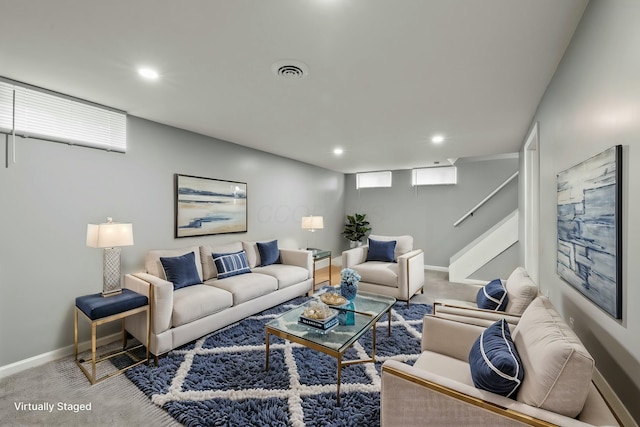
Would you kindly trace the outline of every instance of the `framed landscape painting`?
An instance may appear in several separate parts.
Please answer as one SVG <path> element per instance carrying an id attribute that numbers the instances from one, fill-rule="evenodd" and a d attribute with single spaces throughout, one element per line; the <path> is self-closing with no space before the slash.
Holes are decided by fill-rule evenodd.
<path id="1" fill-rule="evenodd" d="M 242 182 L 229 181 L 175 174 L 175 237 L 186 237 L 230 233 L 239 233 L 247 231 L 247 184 Z"/>
<path id="2" fill-rule="evenodd" d="M 622 317 L 622 273 L 621 186 L 622 146 L 617 145 L 577 165 L 558 174 L 557 179 L 557 239 L 557 271 L 559 276 L 609 314 L 618 319 Z"/>

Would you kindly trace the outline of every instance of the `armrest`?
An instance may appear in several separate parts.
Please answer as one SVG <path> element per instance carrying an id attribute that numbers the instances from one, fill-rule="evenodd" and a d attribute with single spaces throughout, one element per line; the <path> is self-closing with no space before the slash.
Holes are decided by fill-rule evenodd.
<path id="1" fill-rule="evenodd" d="M 424 254 L 422 250 L 418 249 L 406 253 L 397 257 L 398 269 L 398 276 L 399 286 L 406 286 L 408 290 L 408 299 L 419 289 L 424 285 Z"/>
<path id="2" fill-rule="evenodd" d="M 171 328 L 171 320 L 173 309 L 173 285 L 172 283 L 147 273 L 126 274 L 124 282 L 125 287 L 148 297 L 151 311 L 151 333 L 158 334 Z"/>
<path id="3" fill-rule="evenodd" d="M 368 250 L 368 245 L 362 246 L 343 251 L 342 256 L 342 268 L 348 268 L 366 261 Z"/>
<path id="4" fill-rule="evenodd" d="M 280 249 L 280 256 L 282 264 L 298 266 L 307 269 L 309 273 L 308 278 L 313 278 L 313 262 L 311 252 L 304 250 Z"/>
<path id="5" fill-rule="evenodd" d="M 485 327 L 464 323 L 442 318 L 432 315 L 425 315 L 423 319 L 422 342 L 421 347 L 422 351 L 430 351 L 442 354 L 464 361 L 468 361 L 469 352 L 473 344 L 480 335 L 485 329 Z"/>
<path id="6" fill-rule="evenodd" d="M 381 425 L 393 427 L 423 425 L 436 426 L 469 425 L 469 420 L 476 420 L 473 424 L 492 425 L 511 425 L 518 424 L 550 427 L 556 425 L 571 427 L 585 427 L 591 425 L 574 419 L 527 405 L 523 403 L 464 384 L 428 371 L 393 360 L 388 360 L 382 365 L 381 406 Z"/>
<path id="7" fill-rule="evenodd" d="M 482 309 L 459 304 L 452 300 L 441 301 L 437 299 L 434 303 L 433 310 L 434 315 L 440 317 L 483 326 L 488 326 L 503 318 L 511 325 L 517 325 L 522 315 L 510 314 L 503 312 Z"/>

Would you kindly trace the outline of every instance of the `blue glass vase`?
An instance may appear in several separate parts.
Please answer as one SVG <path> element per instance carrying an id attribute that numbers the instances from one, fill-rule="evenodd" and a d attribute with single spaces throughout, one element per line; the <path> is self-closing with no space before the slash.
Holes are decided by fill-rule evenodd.
<path id="1" fill-rule="evenodd" d="M 342 307 L 345 309 L 339 311 L 338 316 L 339 324 L 344 326 L 355 325 L 355 305 L 352 301 Z"/>
<path id="2" fill-rule="evenodd" d="M 357 282 L 349 283 L 343 281 L 340 285 L 340 291 L 341 295 L 347 299 L 348 301 L 352 301 L 355 299 L 357 292 L 358 288 L 358 284 Z"/>

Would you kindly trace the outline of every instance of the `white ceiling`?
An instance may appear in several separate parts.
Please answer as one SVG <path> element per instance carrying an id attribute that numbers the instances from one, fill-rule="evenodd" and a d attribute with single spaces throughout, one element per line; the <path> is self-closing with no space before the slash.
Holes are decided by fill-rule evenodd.
<path id="1" fill-rule="evenodd" d="M 583 13 L 587 0 L 184 0 L 0 0 L 0 76 L 42 87 L 127 111 L 129 114 L 346 173 L 386 169 L 407 169 L 463 157 L 490 156 L 519 150 L 539 102 Z M 310 73 L 299 81 L 277 77 L 271 70 L 273 62 L 290 58 L 307 64 Z M 135 72 L 140 65 L 155 67 L 162 76 L 155 83 L 142 80 Z M 439 132 L 447 138 L 442 145 L 431 144 L 430 138 Z M 331 153 L 336 146 L 346 150 L 340 158 Z"/>

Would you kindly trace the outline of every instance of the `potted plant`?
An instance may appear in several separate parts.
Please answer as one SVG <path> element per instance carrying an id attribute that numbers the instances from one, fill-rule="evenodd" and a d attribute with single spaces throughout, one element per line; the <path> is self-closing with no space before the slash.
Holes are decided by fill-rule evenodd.
<path id="1" fill-rule="evenodd" d="M 366 219 L 366 214 L 360 214 L 356 213 L 353 215 L 347 215 L 347 221 L 345 224 L 345 228 L 342 233 L 350 242 L 351 247 L 360 246 L 363 243 L 361 241 L 372 228 L 368 227 L 370 223 Z"/>

